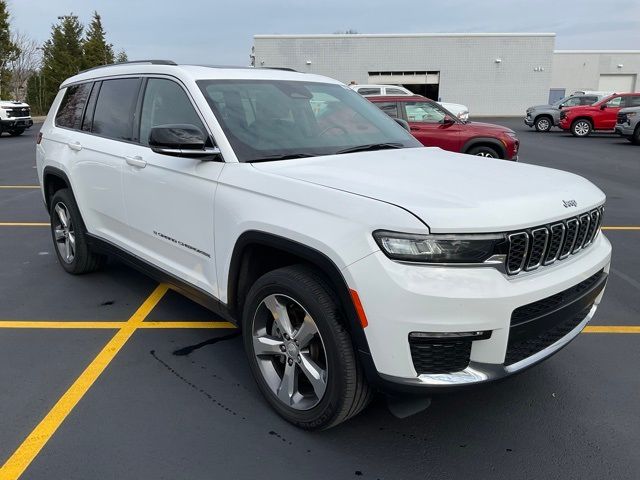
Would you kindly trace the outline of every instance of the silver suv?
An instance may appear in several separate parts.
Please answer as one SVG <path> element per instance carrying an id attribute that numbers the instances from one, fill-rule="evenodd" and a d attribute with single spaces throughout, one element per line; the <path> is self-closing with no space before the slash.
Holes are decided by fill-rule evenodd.
<path id="1" fill-rule="evenodd" d="M 600 100 L 601 96 L 590 94 L 574 94 L 559 100 L 552 104 L 534 106 L 527 108 L 524 123 L 529 126 L 534 127 L 539 132 L 548 132 L 554 126 L 559 124 L 560 118 L 560 112 L 562 108 L 586 105 L 590 105 Z"/>
<path id="2" fill-rule="evenodd" d="M 617 121 L 615 128 L 615 132 L 624 137 L 636 145 L 640 145 L 640 106 L 624 108 L 618 112 Z"/>

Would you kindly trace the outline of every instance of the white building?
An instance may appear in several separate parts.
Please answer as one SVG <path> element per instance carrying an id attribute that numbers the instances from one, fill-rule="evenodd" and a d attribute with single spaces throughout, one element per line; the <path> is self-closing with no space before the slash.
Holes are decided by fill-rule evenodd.
<path id="1" fill-rule="evenodd" d="M 563 92 L 570 93 L 576 90 L 600 90 L 602 86 L 627 85 L 629 89 L 640 88 L 636 79 L 640 74 L 640 52 L 554 52 L 555 33 L 509 33 L 439 34 L 341 34 L 319 35 L 255 35 L 252 55 L 255 66 L 292 68 L 302 72 L 312 72 L 332 77 L 344 82 L 398 84 L 434 99 L 468 105 L 473 115 L 522 115 L 527 106 L 545 103 Z"/>

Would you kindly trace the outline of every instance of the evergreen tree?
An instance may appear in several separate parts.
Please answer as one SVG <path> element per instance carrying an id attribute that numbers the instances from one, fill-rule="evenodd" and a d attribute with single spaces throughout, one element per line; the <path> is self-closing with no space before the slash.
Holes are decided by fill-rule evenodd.
<path id="1" fill-rule="evenodd" d="M 56 95 L 60 85 L 65 79 L 78 73 L 83 67 L 84 62 L 83 58 L 82 39 L 83 27 L 76 16 L 72 14 L 62 17 L 60 23 L 52 26 L 51 38 L 44 43 L 43 52 L 42 74 L 44 79 L 43 90 L 43 103 L 48 107 L 52 102 Z"/>
<path id="2" fill-rule="evenodd" d="M 94 11 L 93 17 L 88 29 L 86 35 L 83 45 L 84 55 L 84 60 L 83 67 L 87 68 L 114 63 L 115 59 L 112 45 L 106 42 L 106 35 L 102 23 L 100 15 Z"/>
<path id="3" fill-rule="evenodd" d="M 9 15 L 6 0 L 0 0 L 0 100 L 8 89 L 10 78 L 10 73 L 7 68 L 8 63 L 13 60 L 18 52 L 17 46 L 12 42 L 10 28 Z"/>

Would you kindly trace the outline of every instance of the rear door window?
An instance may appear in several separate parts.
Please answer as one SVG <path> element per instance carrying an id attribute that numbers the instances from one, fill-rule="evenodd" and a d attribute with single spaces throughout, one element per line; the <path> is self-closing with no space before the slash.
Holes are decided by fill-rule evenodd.
<path id="1" fill-rule="evenodd" d="M 118 140 L 132 141 L 133 135 L 133 118 L 136 106 L 140 82 L 139 78 L 120 79 L 106 80 L 102 82 L 95 109 L 92 128 L 92 132 L 102 136 Z"/>
<path id="2" fill-rule="evenodd" d="M 56 114 L 55 121 L 56 126 L 74 129 L 79 129 L 81 125 L 85 106 L 91 90 L 92 83 L 85 83 L 83 84 L 75 85 L 68 87 L 58 110 Z"/>

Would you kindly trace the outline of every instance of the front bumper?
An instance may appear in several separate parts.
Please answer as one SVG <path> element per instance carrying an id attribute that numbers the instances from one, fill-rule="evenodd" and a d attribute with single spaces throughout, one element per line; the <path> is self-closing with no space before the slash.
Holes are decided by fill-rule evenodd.
<path id="1" fill-rule="evenodd" d="M 9 130 L 15 128 L 23 128 L 27 129 L 33 126 L 33 122 L 32 118 L 28 117 L 17 117 L 19 118 L 3 119 L 0 120 L 0 127 L 4 130 Z"/>
<path id="2" fill-rule="evenodd" d="M 532 127 L 534 124 L 533 118 L 529 115 L 526 115 L 524 119 L 524 122 L 526 126 Z"/>
<path id="3" fill-rule="evenodd" d="M 615 129 L 615 133 L 621 136 L 628 137 L 629 137 L 633 136 L 634 132 L 634 128 L 633 128 L 629 125 L 625 123 L 626 124 L 616 124 Z"/>
<path id="4" fill-rule="evenodd" d="M 349 266 L 344 272 L 351 287 L 358 291 L 369 323 L 365 332 L 375 370 L 383 383 L 409 390 L 430 391 L 481 383 L 505 377 L 530 367 L 556 352 L 576 337 L 592 317 L 602 296 L 602 290 L 591 300 L 590 309 L 571 331 L 552 344 L 532 355 L 509 365 L 505 365 L 513 311 L 517 308 L 546 298 L 568 289 L 600 272 L 608 273 L 612 248 L 604 235 L 600 234 L 590 247 L 571 258 L 531 273 L 508 278 L 492 267 L 465 268 L 429 266 L 406 264 L 391 261 L 381 252 L 374 253 Z M 449 373 L 417 374 L 409 343 L 409 334 L 413 332 L 479 332 L 491 332 L 490 338 L 473 341 L 468 366 L 462 370 Z"/>

